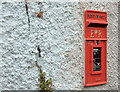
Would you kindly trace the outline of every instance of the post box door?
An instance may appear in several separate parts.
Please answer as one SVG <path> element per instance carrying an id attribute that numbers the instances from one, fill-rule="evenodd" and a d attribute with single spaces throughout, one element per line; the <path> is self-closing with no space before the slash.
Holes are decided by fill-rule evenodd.
<path id="1" fill-rule="evenodd" d="M 106 47 L 106 42 L 104 41 L 98 41 L 98 42 L 94 40 L 89 41 L 91 40 L 85 42 L 87 48 L 85 50 L 86 55 L 85 56 L 85 62 L 86 60 L 85 69 L 85 77 L 86 75 L 85 80 L 85 86 L 93 86 L 97 85 L 106 84 L 107 79 L 106 72 L 106 53 L 107 53 L 105 49 Z"/>

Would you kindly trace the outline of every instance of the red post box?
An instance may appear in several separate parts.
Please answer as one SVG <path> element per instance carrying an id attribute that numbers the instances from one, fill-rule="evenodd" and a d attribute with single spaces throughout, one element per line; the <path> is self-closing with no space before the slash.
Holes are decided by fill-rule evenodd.
<path id="1" fill-rule="evenodd" d="M 93 86 L 97 85 L 106 84 L 107 80 L 107 13 L 103 11 L 87 10 L 85 12 L 85 86 Z"/>

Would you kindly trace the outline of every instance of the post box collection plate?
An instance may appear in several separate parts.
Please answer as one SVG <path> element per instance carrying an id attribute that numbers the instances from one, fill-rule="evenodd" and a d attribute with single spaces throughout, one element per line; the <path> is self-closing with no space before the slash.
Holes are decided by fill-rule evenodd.
<path id="1" fill-rule="evenodd" d="M 103 11 L 87 10 L 85 12 L 85 86 L 93 86 L 97 85 L 106 84 L 107 80 L 107 13 Z"/>

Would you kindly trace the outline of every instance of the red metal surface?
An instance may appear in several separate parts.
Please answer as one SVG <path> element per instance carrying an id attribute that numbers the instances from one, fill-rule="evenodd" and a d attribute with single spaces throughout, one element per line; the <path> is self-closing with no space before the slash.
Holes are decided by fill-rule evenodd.
<path id="1" fill-rule="evenodd" d="M 85 12 L 85 86 L 93 86 L 97 85 L 106 84 L 107 80 L 107 13 L 103 11 L 87 10 Z M 101 70 L 99 71 L 93 71 L 93 48 L 98 48 L 96 47 L 101 48 Z M 99 40 L 99 44 L 97 46 L 96 41 L 97 40 Z"/>

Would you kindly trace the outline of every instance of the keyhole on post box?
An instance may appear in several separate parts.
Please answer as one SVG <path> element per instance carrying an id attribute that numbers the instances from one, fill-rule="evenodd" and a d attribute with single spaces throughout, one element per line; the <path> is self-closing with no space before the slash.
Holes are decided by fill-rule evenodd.
<path id="1" fill-rule="evenodd" d="M 96 40 L 96 45 L 100 44 L 99 43 L 99 40 Z"/>

